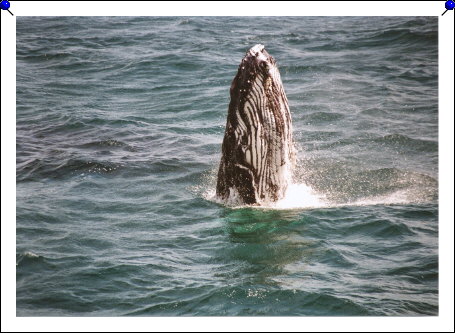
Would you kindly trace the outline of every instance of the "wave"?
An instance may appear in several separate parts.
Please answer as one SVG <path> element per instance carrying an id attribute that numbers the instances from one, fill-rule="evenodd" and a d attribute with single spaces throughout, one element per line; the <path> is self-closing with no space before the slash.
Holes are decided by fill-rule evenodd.
<path id="1" fill-rule="evenodd" d="M 119 148 L 124 149 L 128 151 L 135 151 L 137 150 L 133 147 L 124 142 L 114 139 L 106 139 L 104 140 L 91 141 L 89 142 L 80 144 L 76 147 L 83 148 L 98 149 L 107 148 L 112 149 Z"/>
<path id="2" fill-rule="evenodd" d="M 355 146 L 368 147 L 368 149 L 383 149 L 387 148 L 396 151 L 404 152 L 412 154 L 420 154 L 423 152 L 428 153 L 426 152 L 434 153 L 438 151 L 438 142 L 436 141 L 424 139 L 412 138 L 408 136 L 400 134 L 389 134 L 384 136 L 376 137 L 367 134 L 366 137 L 358 136 L 347 137 L 340 139 L 331 141 L 327 140 L 319 145 L 319 148 L 330 149 L 334 149 L 346 146 Z"/>
<path id="3" fill-rule="evenodd" d="M 16 254 L 16 266 L 21 267 L 28 267 L 36 264 L 39 265 L 45 263 L 46 263 L 46 261 L 44 257 L 30 251 L 26 251 L 21 253 Z"/>
<path id="4" fill-rule="evenodd" d="M 407 149 L 414 151 L 416 150 L 422 152 L 433 152 L 437 151 L 438 147 L 438 142 L 434 141 L 419 139 L 412 138 L 405 135 L 397 134 L 391 134 L 387 135 L 377 138 L 371 140 L 371 141 L 382 145 L 386 145 L 391 147 L 395 147 L 400 150 Z"/>
<path id="5" fill-rule="evenodd" d="M 121 166 L 121 165 L 109 162 L 100 162 L 77 159 L 56 160 L 49 158 L 44 159 L 34 158 L 34 159 L 18 164 L 16 181 L 18 182 L 45 179 L 59 179 L 78 174 L 90 173 L 95 174 L 110 174 L 118 170 Z"/>
<path id="6" fill-rule="evenodd" d="M 269 288 L 228 286 L 220 288 L 216 286 L 206 286 L 183 298 L 175 299 L 163 299 L 152 306 L 144 305 L 141 309 L 132 311 L 124 314 L 137 316 L 152 315 L 163 315 L 170 314 L 204 316 L 211 315 L 238 316 L 265 315 L 269 316 L 296 315 L 324 315 L 328 310 L 335 315 L 367 315 L 374 314 L 363 306 L 349 299 L 323 293 L 302 291 L 293 289 L 287 290 L 278 290 Z M 214 304 L 219 304 L 215 309 Z M 295 304 L 299 305 L 296 310 Z"/>
<path id="7" fill-rule="evenodd" d="M 433 43 L 437 42 L 438 34 L 437 30 L 422 30 L 410 28 L 391 28 L 380 31 L 374 31 L 368 36 L 357 38 L 340 44 L 344 46 L 344 48 L 351 49 L 359 49 L 377 47 L 390 47 L 395 45 L 399 47 L 422 47 L 422 45 L 433 45 Z"/>
<path id="8" fill-rule="evenodd" d="M 316 123 L 317 124 L 335 121 L 338 121 L 344 117 L 342 114 L 334 112 L 316 112 L 303 116 L 301 119 L 306 122 L 313 125 Z"/>

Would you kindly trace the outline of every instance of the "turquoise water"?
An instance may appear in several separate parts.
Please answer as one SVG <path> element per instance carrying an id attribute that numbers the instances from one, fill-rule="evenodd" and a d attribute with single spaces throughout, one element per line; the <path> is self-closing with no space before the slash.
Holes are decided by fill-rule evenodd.
<path id="1" fill-rule="evenodd" d="M 16 204 L 16 312 L 18 316 L 245 316 L 257 315 L 309 316 L 414 316 L 438 314 L 438 32 L 437 17 L 285 17 L 269 18 L 187 17 L 183 18 L 17 17 Z M 216 201 L 214 193 L 229 98 L 229 85 L 246 50 L 260 42 L 277 61 L 290 105 L 299 160 L 290 192 L 275 208 L 228 207 Z"/>

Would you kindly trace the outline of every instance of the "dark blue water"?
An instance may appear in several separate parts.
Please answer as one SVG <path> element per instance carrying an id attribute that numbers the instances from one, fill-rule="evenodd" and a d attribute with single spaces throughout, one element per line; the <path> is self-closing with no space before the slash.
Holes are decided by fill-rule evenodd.
<path id="1" fill-rule="evenodd" d="M 193 315 L 197 316 L 304 315 L 406 316 L 438 314 L 438 26 L 436 17 L 405 17 L 191 18 L 17 17 L 16 204 L 16 293 L 17 316 L 116 316 L 121 315 L 166 316 Z M 291 110 L 299 162 L 290 191 L 283 202 L 269 208 L 227 207 L 216 202 L 213 197 L 229 98 L 229 86 L 247 49 L 261 42 L 278 63 Z"/>

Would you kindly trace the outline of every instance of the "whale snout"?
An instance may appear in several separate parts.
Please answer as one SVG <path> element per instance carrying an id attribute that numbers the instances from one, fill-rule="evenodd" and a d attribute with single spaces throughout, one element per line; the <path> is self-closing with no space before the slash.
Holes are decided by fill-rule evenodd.
<path id="1" fill-rule="evenodd" d="M 246 54 L 242 61 L 242 68 L 254 72 L 261 72 L 265 76 L 269 76 L 270 72 L 276 65 L 274 58 L 267 52 L 262 44 L 257 44 L 251 48 Z"/>
<path id="2" fill-rule="evenodd" d="M 257 56 L 265 50 L 264 45 L 260 44 L 258 44 L 254 46 L 248 51 L 249 54 Z"/>
<path id="3" fill-rule="evenodd" d="M 249 56 L 253 58 L 257 64 L 266 63 L 268 63 L 269 62 L 271 57 L 267 52 L 262 44 L 257 44 L 257 45 L 251 48 L 247 54 L 247 58 Z"/>

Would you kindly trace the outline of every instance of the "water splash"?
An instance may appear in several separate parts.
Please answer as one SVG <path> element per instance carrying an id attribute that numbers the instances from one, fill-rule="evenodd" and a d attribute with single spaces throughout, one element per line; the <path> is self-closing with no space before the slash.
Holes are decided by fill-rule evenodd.
<path id="1" fill-rule="evenodd" d="M 388 205 L 418 203 L 425 201 L 422 197 L 422 187 L 411 184 L 405 188 L 398 189 L 391 187 L 389 191 L 385 192 L 378 192 L 376 188 L 379 180 L 373 177 L 371 178 L 370 191 L 354 194 L 349 192 L 356 191 L 350 186 L 348 193 L 338 198 L 334 198 L 333 193 L 326 192 L 315 188 L 304 181 L 300 179 L 291 183 L 286 193 L 284 198 L 276 202 L 262 203 L 261 206 L 255 205 L 248 205 L 242 204 L 235 195 L 226 201 L 216 196 L 216 186 L 217 168 L 214 168 L 203 176 L 202 183 L 192 188 L 193 193 L 198 195 L 209 201 L 235 209 L 247 207 L 261 209 L 271 209 L 282 210 L 303 209 L 326 208 L 353 206 Z M 382 181 L 388 184 L 387 180 Z"/>
<path id="2" fill-rule="evenodd" d="M 330 200 L 323 194 L 316 191 L 308 185 L 302 183 L 300 184 L 291 184 L 286 193 L 284 198 L 276 202 L 265 203 L 260 206 L 254 205 L 249 205 L 241 204 L 235 199 L 226 201 L 216 196 L 216 192 L 215 188 L 210 188 L 201 194 L 203 198 L 209 201 L 235 209 L 247 207 L 261 209 L 276 209 L 280 210 L 303 209 L 326 208 L 353 206 L 385 205 L 402 204 L 407 204 L 420 202 L 413 199 L 412 191 L 408 190 L 401 190 L 386 194 L 357 199 L 353 201 L 339 202 Z"/>
<path id="3" fill-rule="evenodd" d="M 235 196 L 230 197 L 227 201 L 217 197 L 215 188 L 211 187 L 201 194 L 207 200 L 233 208 L 241 208 L 250 207 L 262 209 L 301 209 L 325 207 L 330 206 L 329 202 L 326 201 L 325 196 L 317 193 L 310 187 L 304 184 L 291 184 L 288 189 L 284 198 L 276 202 L 263 203 L 261 206 L 240 204 Z"/>
<path id="4" fill-rule="evenodd" d="M 273 208 L 282 209 L 307 208 L 313 208 L 326 207 L 331 204 L 327 200 L 325 196 L 314 191 L 311 187 L 304 184 L 291 184 L 288 189 L 284 198 L 273 204 Z"/>

